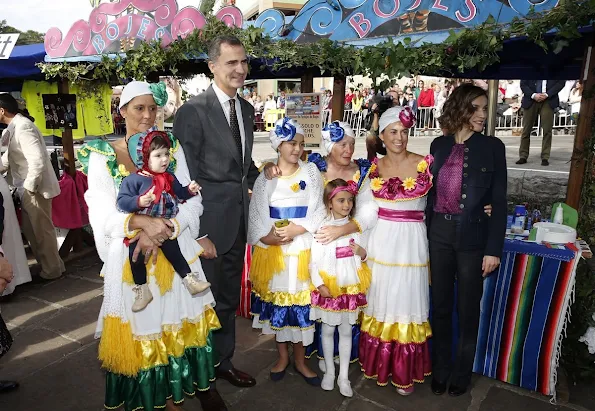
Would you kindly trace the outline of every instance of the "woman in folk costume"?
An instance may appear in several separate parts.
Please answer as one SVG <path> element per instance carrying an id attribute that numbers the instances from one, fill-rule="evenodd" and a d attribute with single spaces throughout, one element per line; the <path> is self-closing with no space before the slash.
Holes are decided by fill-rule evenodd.
<path id="1" fill-rule="evenodd" d="M 253 326 L 266 334 L 275 334 L 280 358 L 270 371 L 272 381 L 281 380 L 289 363 L 288 343 L 293 343 L 295 370 L 311 385 L 320 386 L 320 379 L 305 363 L 305 346 L 312 343 L 314 335 L 314 321 L 310 320 L 310 294 L 312 287 L 309 270 L 310 252 L 313 234 L 326 215 L 322 201 L 322 180 L 315 164 L 300 162 L 304 144 L 304 133 L 300 125 L 287 117 L 276 122 L 276 126 L 270 133 L 271 146 L 279 153 L 278 164 L 282 176 L 268 181 L 262 173 L 255 182 L 251 199 L 249 217 L 248 242 L 254 246 L 250 277 L 253 292 L 251 310 L 254 317 Z"/>
<path id="2" fill-rule="evenodd" d="M 226 410 L 225 405 L 214 389 L 208 391 L 215 374 L 211 332 L 221 327 L 213 308 L 215 302 L 209 289 L 192 297 L 158 246 L 169 238 L 176 238 L 182 253 L 194 273 L 198 273 L 205 280 L 199 258 L 203 250 L 196 241 L 202 211 L 201 196 L 196 196 L 179 206 L 179 211 L 175 218 L 168 220 L 118 211 L 116 201 L 122 178 L 137 171 L 127 149 L 127 141 L 139 133 L 149 133 L 154 125 L 158 104 L 163 105 L 167 98 L 164 85 L 133 81 L 124 88 L 120 101 L 120 110 L 126 121 L 127 137 L 111 143 L 101 140 L 94 140 L 79 150 L 78 157 L 88 178 L 88 190 L 85 195 L 98 253 L 104 263 L 101 273 L 104 278 L 104 299 L 98 321 L 96 337 L 100 337 L 99 358 L 107 371 L 105 405 L 109 410 L 121 407 L 127 410 L 179 409 L 176 405 L 184 401 L 185 396 L 198 395 L 204 410 Z M 155 300 L 142 311 L 133 313 L 134 287 L 126 243 L 130 241 L 136 242 L 139 253 L 132 258 L 144 258 L 147 263 L 148 285 Z M 186 185 L 191 182 L 182 147 L 170 134 L 171 169 L 181 184 Z"/>
<path id="3" fill-rule="evenodd" d="M 369 176 L 373 196 L 378 205 L 378 222 L 371 232 L 367 247 L 368 261 L 372 274 L 372 280 L 367 296 L 368 305 L 362 319 L 359 349 L 361 366 L 366 377 L 377 379 L 378 385 L 386 385 L 390 380 L 402 396 L 413 393 L 414 382 L 422 382 L 431 371 L 428 342 L 431 332 L 428 320 L 429 306 L 428 242 L 424 217 L 427 195 L 432 185 L 432 177 L 429 167 L 433 160 L 431 155 L 424 157 L 407 151 L 409 128 L 415 124 L 415 118 L 410 108 L 392 107 L 380 117 L 380 137 L 387 149 L 387 155 L 381 159 L 375 158 Z"/>
<path id="4" fill-rule="evenodd" d="M 348 376 L 352 344 L 352 327 L 356 322 L 361 311 L 366 305 L 365 293 L 370 283 L 370 271 L 364 262 L 367 256 L 364 237 L 357 232 L 337 239 L 325 245 L 315 241 L 312 246 L 311 277 L 316 290 L 311 293 L 312 303 L 309 318 L 321 321 L 322 345 L 325 352 L 332 352 L 335 344 L 335 331 L 338 330 L 339 336 L 338 342 L 340 366 L 337 382 L 341 394 L 351 398 L 353 394 Z M 336 179 L 327 183 L 324 192 L 324 203 L 329 215 L 323 224 L 338 226 L 348 224 L 356 209 L 355 198 L 358 188 L 355 182 Z M 325 373 L 321 385 L 323 390 L 331 391 L 334 387 L 335 365 L 332 356 L 325 356 Z"/>

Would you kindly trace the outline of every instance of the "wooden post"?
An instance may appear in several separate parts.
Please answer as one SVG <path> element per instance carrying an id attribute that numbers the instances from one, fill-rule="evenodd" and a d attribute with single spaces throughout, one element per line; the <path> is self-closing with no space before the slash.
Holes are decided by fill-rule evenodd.
<path id="1" fill-rule="evenodd" d="M 490 136 L 495 136 L 495 131 L 497 118 L 498 96 L 498 80 L 488 80 L 488 109 L 487 128 L 486 133 Z"/>
<path id="2" fill-rule="evenodd" d="M 73 141 L 72 130 L 68 129 L 64 129 L 62 132 L 62 140 L 64 160 L 64 171 L 68 172 L 68 174 L 74 178 L 76 172 L 74 150 L 73 145 Z M 63 94 L 69 94 L 69 85 L 67 79 L 62 79 L 58 85 L 58 93 Z M 82 127 L 82 124 L 78 126 Z"/>
<path id="3" fill-rule="evenodd" d="M 332 110 L 331 121 L 343 121 L 343 113 L 345 105 L 346 78 L 346 77 L 342 75 L 335 75 L 333 79 L 333 94 L 331 106 Z"/>
<path id="4" fill-rule="evenodd" d="M 591 127 L 595 110 L 595 96 L 589 95 L 588 91 L 595 88 L 595 35 L 591 35 L 591 39 L 585 51 L 583 62 L 583 68 L 581 72 L 581 80 L 583 84 L 583 91 L 578 123 L 576 129 L 567 191 L 566 203 L 575 209 L 579 209 L 580 198 L 584 177 L 585 169 L 584 146 L 585 141 L 591 132 Z"/>
<path id="5" fill-rule="evenodd" d="M 304 72 L 301 78 L 301 92 L 304 93 L 312 93 L 314 92 L 314 88 L 313 83 L 314 77 L 311 71 L 307 70 L 308 71 Z"/>

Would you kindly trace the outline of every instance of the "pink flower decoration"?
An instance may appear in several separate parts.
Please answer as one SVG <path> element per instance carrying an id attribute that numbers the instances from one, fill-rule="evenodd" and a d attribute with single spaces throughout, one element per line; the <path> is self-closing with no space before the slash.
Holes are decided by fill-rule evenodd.
<path id="1" fill-rule="evenodd" d="M 415 121 L 415 116 L 413 112 L 410 107 L 404 107 L 399 114 L 399 119 L 401 122 L 405 127 L 410 128 L 414 125 Z"/>

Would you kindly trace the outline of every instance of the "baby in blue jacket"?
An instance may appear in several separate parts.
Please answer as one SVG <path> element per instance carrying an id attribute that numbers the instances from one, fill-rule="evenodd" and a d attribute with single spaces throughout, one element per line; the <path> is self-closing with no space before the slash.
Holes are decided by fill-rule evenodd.
<path id="1" fill-rule="evenodd" d="M 131 174 L 123 179 L 117 199 L 118 208 L 124 212 L 132 213 L 166 219 L 175 218 L 179 210 L 178 204 L 199 194 L 200 186 L 194 181 L 184 188 L 169 169 L 170 162 L 170 152 L 171 142 L 167 133 L 159 131 L 150 131 L 147 135 L 132 136 L 128 143 L 128 150 L 138 169 L 137 173 Z M 192 273 L 188 263 L 181 252 L 177 239 L 171 238 L 163 241 L 160 248 L 164 255 L 183 279 L 183 283 L 190 293 L 194 295 L 207 289 L 211 284 L 200 280 L 196 274 Z M 138 258 L 135 263 L 132 258 L 137 243 L 132 241 L 129 245 L 129 256 L 132 274 L 135 284 L 135 300 L 132 308 L 133 312 L 142 311 L 154 298 L 147 284 L 147 273 L 144 258 Z"/>

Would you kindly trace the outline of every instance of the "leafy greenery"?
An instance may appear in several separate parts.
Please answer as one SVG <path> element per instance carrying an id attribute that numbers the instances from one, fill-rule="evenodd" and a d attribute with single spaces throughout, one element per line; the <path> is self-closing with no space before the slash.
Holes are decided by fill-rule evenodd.
<path id="1" fill-rule="evenodd" d="M 31 30 L 25 31 L 21 31 L 13 27 L 8 25 L 6 20 L 0 20 L 0 34 L 7 33 L 21 33 L 17 41 L 16 45 L 23 45 L 43 43 L 44 41 L 44 34 Z"/>
<path id="2" fill-rule="evenodd" d="M 500 24 L 491 16 L 481 26 L 452 32 L 443 44 L 412 42 L 409 37 L 398 43 L 390 39 L 382 44 L 358 48 L 343 43 L 322 39 L 313 43 L 303 44 L 284 39 L 276 41 L 264 35 L 262 29 L 251 27 L 244 29 L 230 28 L 209 14 L 204 28 L 163 48 L 157 43 L 143 43 L 137 48 L 126 52 L 125 56 L 114 59 L 105 58 L 97 64 L 40 63 L 41 70 L 49 77 L 67 78 L 72 82 L 96 81 L 118 83 L 131 78 L 144 79 L 152 73 L 175 75 L 183 79 L 193 74 L 197 68 L 192 62 L 206 52 L 209 41 L 220 34 L 233 34 L 242 39 L 249 54 L 256 58 L 268 60 L 274 69 L 297 67 L 318 69 L 327 75 L 340 75 L 363 74 L 383 81 L 376 84 L 381 88 L 393 79 L 413 74 L 436 75 L 454 77 L 468 69 L 483 70 L 499 61 L 498 53 L 502 50 L 504 41 L 516 36 L 525 35 L 545 50 L 559 51 L 572 39 L 580 36 L 579 28 L 590 25 L 595 19 L 595 0 L 562 0 L 557 7 L 545 13 L 529 13 L 526 19 L 516 19 L 506 24 Z M 552 29 L 556 31 L 555 39 L 546 45 L 543 36 Z"/>

